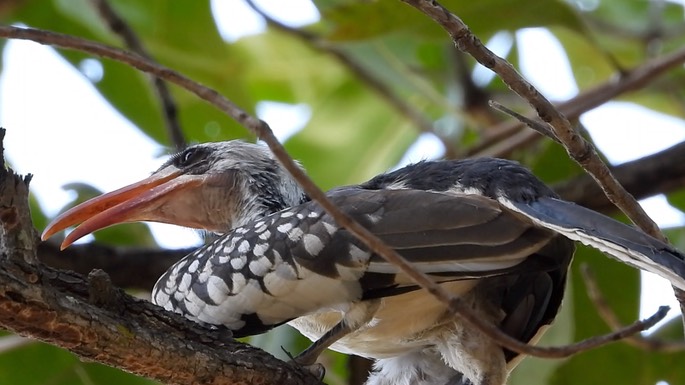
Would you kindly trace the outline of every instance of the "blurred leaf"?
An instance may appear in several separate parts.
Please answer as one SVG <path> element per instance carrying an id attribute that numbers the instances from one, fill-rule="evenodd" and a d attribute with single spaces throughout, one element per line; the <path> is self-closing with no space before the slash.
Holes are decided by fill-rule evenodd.
<path id="1" fill-rule="evenodd" d="M 333 25 L 332 30 L 328 37 L 333 40 L 353 40 L 374 38 L 391 33 L 403 32 L 432 38 L 445 36 L 445 32 L 427 17 L 412 7 L 401 5 L 388 1 L 359 2 L 357 1 L 315 0 L 324 20 Z M 521 28 L 538 26 L 559 25 L 581 32 L 585 30 L 583 23 L 573 8 L 563 1 L 551 0 L 543 2 L 532 0 L 528 1 L 506 0 L 487 0 L 467 2 L 455 0 L 445 0 L 440 3 L 463 20 L 475 34 L 483 38 L 501 30 L 513 30 Z"/>
<path id="2" fill-rule="evenodd" d="M 652 3 L 647 1 L 602 0 L 595 3 L 596 7 L 589 13 L 618 30 L 625 30 L 636 33 L 646 31 L 651 28 L 657 27 L 653 24 L 655 19 L 644 16 L 652 13 L 656 13 L 658 18 L 659 28 L 665 28 L 682 25 L 683 19 L 683 5 L 675 2 Z"/>
<path id="3" fill-rule="evenodd" d="M 29 206 L 31 213 L 31 217 L 33 225 L 35 228 L 40 230 L 45 228 L 47 225 L 49 220 L 48 219 L 40 206 L 40 204 L 36 198 L 34 194 L 29 194 Z"/>
<path id="4" fill-rule="evenodd" d="M 677 315 L 671 319 L 652 333 L 649 334 L 649 338 L 666 341 L 673 341 L 683 343 L 683 323 L 682 316 L 676 312 Z"/>
<path id="5" fill-rule="evenodd" d="M 527 161 L 534 174 L 547 184 L 552 184 L 559 181 L 566 180 L 583 173 L 582 168 L 574 161 L 570 159 L 567 152 L 562 146 L 551 140 L 545 140 L 537 146 L 539 146 L 539 151 L 527 154 L 531 159 Z"/>
<path id="6" fill-rule="evenodd" d="M 685 212 L 685 189 L 681 190 L 667 194 L 666 196 L 668 203 L 683 212 Z"/>
<path id="7" fill-rule="evenodd" d="M 96 363 L 84 363 L 72 354 L 66 351 L 44 343 L 35 342 L 0 354 L 0 384 L 43 385 L 106 384 L 151 385 L 158 383 Z"/>
<path id="8" fill-rule="evenodd" d="M 602 383 L 613 383 L 629 385 L 655 384 L 659 381 L 665 381 L 671 384 L 685 383 L 685 371 L 681 370 L 679 362 L 683 362 L 685 353 L 671 354 L 646 352 L 620 342 L 572 356 L 555 372 L 550 383 L 555 384 Z M 598 316 L 593 304 L 589 300 L 585 292 L 585 286 L 578 271 L 579 266 L 583 263 L 587 263 L 595 274 L 599 285 L 610 306 L 625 325 L 634 321 L 638 318 L 639 300 L 639 272 L 635 269 L 609 259 L 598 252 L 582 247 L 577 254 L 573 270 L 574 308 L 578 310 L 575 315 L 575 340 L 579 340 L 608 332 L 608 327 Z"/>

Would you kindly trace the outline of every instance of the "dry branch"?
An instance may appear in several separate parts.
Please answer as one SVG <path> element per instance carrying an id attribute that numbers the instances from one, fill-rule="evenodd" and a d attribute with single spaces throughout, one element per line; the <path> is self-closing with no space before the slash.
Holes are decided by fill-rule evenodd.
<path id="1" fill-rule="evenodd" d="M 608 167 L 602 160 L 593 146 L 574 130 L 567 118 L 555 108 L 553 104 L 540 93 L 514 69 L 512 65 L 486 48 L 470 30 L 462 20 L 434 0 L 402 0 L 428 16 L 445 29 L 459 49 L 468 53 L 481 64 L 496 73 L 507 86 L 529 103 L 536 111 L 540 119 L 552 127 L 554 135 L 566 149 L 570 157 L 585 169 L 597 182 L 608 199 L 614 204 L 634 223 L 646 233 L 665 242 L 669 242 L 655 223 L 633 197 L 621 185 L 611 173 Z M 685 292 L 674 287 L 675 296 L 678 300 L 685 320 Z"/>
<path id="2" fill-rule="evenodd" d="M 39 339 L 67 349 L 85 358 L 103 363 L 171 384 L 234 384 L 247 383 L 319 384 L 312 376 L 260 350 L 233 340 L 230 331 L 223 329 L 210 329 L 162 309 L 146 301 L 138 300 L 107 284 L 108 280 L 101 275 L 88 281 L 78 274 L 54 269 L 41 264 L 36 257 L 37 234 L 31 223 L 28 205 L 28 184 L 31 177 L 23 178 L 2 167 L 0 171 L 0 297 L 0 326 L 18 334 Z M 0 148 L 4 131 L 0 132 Z M 1 149 L 0 159 L 4 162 Z"/>
<path id="3" fill-rule="evenodd" d="M 606 82 L 580 93 L 572 99 L 558 104 L 556 108 L 569 119 L 577 119 L 581 114 L 599 106 L 623 94 L 640 89 L 668 71 L 678 67 L 685 62 L 685 47 L 670 53 L 653 59 L 631 70 L 623 71 Z M 539 137 L 535 132 L 524 129 L 525 125 L 521 122 L 510 120 L 494 127 L 488 131 L 496 133 L 485 139 L 478 145 L 468 151 L 468 156 L 504 156 Z M 520 138 L 514 143 L 509 142 L 513 134 Z"/>

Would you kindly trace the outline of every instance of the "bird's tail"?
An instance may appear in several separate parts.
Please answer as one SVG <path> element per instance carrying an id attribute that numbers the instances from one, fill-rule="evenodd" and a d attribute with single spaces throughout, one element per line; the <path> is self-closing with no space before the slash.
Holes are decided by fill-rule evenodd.
<path id="1" fill-rule="evenodd" d="M 517 202 L 501 199 L 503 205 L 526 216 L 539 225 L 550 229 L 571 239 L 593 247 L 627 264 L 656 274 L 669 280 L 673 286 L 685 290 L 685 255 L 673 247 L 650 236 L 631 226 L 624 224 L 606 216 L 576 204 L 557 199 L 544 197 L 530 202 Z"/>

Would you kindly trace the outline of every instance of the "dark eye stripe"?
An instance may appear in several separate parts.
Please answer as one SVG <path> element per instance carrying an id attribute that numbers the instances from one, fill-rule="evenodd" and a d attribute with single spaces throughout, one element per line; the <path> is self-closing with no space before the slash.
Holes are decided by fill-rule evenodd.
<path id="1" fill-rule="evenodd" d="M 197 147 L 192 147 L 194 148 L 189 148 L 175 156 L 172 161 L 175 166 L 179 168 L 186 168 L 194 165 L 200 162 L 205 159 L 207 155 L 207 151 L 201 148 Z"/>

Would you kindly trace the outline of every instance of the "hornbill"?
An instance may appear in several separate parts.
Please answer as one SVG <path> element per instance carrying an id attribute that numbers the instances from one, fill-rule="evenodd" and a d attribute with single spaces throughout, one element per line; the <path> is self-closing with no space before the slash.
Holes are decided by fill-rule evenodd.
<path id="1" fill-rule="evenodd" d="M 239 141 L 197 144 L 172 157 L 148 178 L 79 205 L 56 218 L 43 232 L 43 238 L 81 222 L 64 240 L 63 247 L 98 229 L 121 222 L 153 221 L 177 224 L 223 234 L 216 240 L 176 262 L 159 280 L 152 291 L 152 302 L 199 322 L 229 327 L 236 337 L 258 334 L 288 322 L 315 343 L 295 360 L 311 365 L 325 348 L 375 359 L 375 369 L 368 380 L 367 385 L 440 385 L 447 384 L 502 385 L 521 356 L 502 348 L 479 331 L 464 324 L 429 293 L 418 288 L 401 270 L 370 251 L 307 196 L 266 147 Z M 561 303 L 575 240 L 590 245 L 632 266 L 657 273 L 685 290 L 685 256 L 670 246 L 606 216 L 562 200 L 528 170 L 513 161 L 490 158 L 420 162 L 373 178 L 362 184 L 331 189 L 326 195 L 339 207 L 469 306 L 487 321 L 521 341 L 534 342 L 555 317 Z"/>

